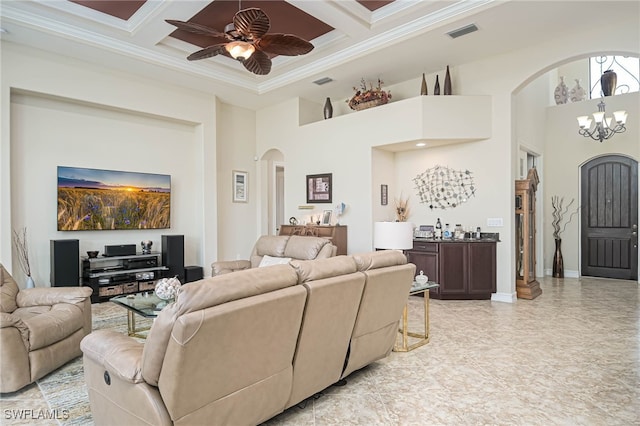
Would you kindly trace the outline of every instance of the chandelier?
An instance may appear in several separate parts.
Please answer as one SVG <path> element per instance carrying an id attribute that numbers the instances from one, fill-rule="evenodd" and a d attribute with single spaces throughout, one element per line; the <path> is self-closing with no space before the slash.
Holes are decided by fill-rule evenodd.
<path id="1" fill-rule="evenodd" d="M 589 118 L 589 116 L 583 116 L 577 117 L 579 128 L 578 133 L 585 137 L 590 137 L 594 140 L 603 141 L 611 138 L 614 134 L 626 131 L 625 123 L 627 116 L 627 111 L 616 111 L 613 113 L 613 117 L 605 117 L 605 104 L 603 100 L 598 103 L 598 112 L 593 113 L 593 119 Z"/>

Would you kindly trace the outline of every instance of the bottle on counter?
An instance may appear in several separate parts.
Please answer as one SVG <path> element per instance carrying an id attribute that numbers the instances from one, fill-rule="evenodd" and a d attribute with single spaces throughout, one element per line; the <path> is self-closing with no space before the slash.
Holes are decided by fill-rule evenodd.
<path id="1" fill-rule="evenodd" d="M 445 224 L 445 227 L 443 231 L 443 239 L 451 239 L 451 231 L 449 225 L 450 224 Z"/>
<path id="2" fill-rule="evenodd" d="M 454 238 L 457 239 L 464 239 L 465 235 L 465 232 L 461 224 L 456 224 L 456 226 L 454 232 Z"/>
<path id="3" fill-rule="evenodd" d="M 481 228 L 479 227 L 478 226 L 476 230 L 475 237 L 477 239 L 481 239 Z"/>
<path id="4" fill-rule="evenodd" d="M 441 223 L 440 218 L 438 218 L 435 227 L 435 239 L 442 239 L 442 227 Z"/>

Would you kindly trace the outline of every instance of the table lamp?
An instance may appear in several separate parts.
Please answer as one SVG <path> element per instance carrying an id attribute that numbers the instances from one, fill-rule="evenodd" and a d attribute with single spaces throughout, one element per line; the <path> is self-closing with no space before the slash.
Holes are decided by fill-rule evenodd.
<path id="1" fill-rule="evenodd" d="M 413 233 L 414 225 L 410 222 L 374 222 L 374 249 L 393 249 L 402 250 L 411 249 L 413 246 Z"/>

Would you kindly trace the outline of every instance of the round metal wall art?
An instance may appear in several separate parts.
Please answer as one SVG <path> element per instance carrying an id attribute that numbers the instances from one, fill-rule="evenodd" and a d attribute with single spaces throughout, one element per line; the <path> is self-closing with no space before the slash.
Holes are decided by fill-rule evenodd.
<path id="1" fill-rule="evenodd" d="M 421 203 L 425 204 L 431 209 L 441 209 L 454 208 L 463 203 L 468 201 L 469 198 L 474 195 L 476 189 L 473 178 L 473 174 L 468 170 L 456 170 L 443 166 L 435 166 L 416 176 L 413 180 L 415 184 L 418 197 Z"/>

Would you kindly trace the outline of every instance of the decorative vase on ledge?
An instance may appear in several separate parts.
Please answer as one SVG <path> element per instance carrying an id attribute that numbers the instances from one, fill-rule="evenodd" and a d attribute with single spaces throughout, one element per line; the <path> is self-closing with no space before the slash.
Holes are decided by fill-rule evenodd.
<path id="1" fill-rule="evenodd" d="M 324 119 L 327 119 L 332 118 L 333 113 L 333 109 L 331 101 L 329 97 L 327 97 L 325 102 L 323 111 L 324 115 Z"/>
<path id="2" fill-rule="evenodd" d="M 604 96 L 610 96 L 614 94 L 617 84 L 617 75 L 614 71 L 610 70 L 606 70 L 602 75 L 600 80 L 602 89 Z"/>
<path id="3" fill-rule="evenodd" d="M 440 95 L 440 87 L 439 78 L 437 74 L 436 76 L 436 80 L 434 88 L 434 95 Z"/>
<path id="4" fill-rule="evenodd" d="M 553 277 L 558 278 L 564 278 L 564 272 L 563 259 L 561 249 L 561 241 L 563 240 L 559 239 L 555 239 L 555 251 L 553 261 Z"/>
<path id="5" fill-rule="evenodd" d="M 421 95 L 423 95 L 423 96 L 428 94 L 426 79 L 424 72 L 422 75 L 421 90 Z"/>
<path id="6" fill-rule="evenodd" d="M 446 71 L 444 85 L 444 95 L 452 95 L 452 87 L 449 67 L 447 64 Z"/>
<path id="7" fill-rule="evenodd" d="M 564 76 L 560 76 L 560 81 L 556 87 L 554 91 L 554 95 L 555 101 L 557 105 L 566 104 L 568 99 L 568 88 L 564 81 Z"/>

